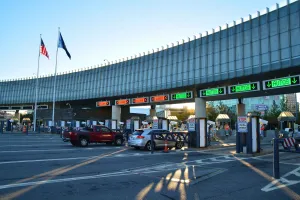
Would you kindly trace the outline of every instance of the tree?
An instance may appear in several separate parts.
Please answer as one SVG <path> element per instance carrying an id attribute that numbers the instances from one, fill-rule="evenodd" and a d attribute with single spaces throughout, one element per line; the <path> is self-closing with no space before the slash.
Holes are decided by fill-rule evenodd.
<path id="1" fill-rule="evenodd" d="M 274 99 L 271 107 L 271 108 L 265 112 L 265 114 L 263 118 L 268 121 L 272 123 L 273 123 L 277 122 L 277 118 L 280 114 L 281 112 L 281 108 L 282 106 L 283 109 L 285 105 L 282 102 L 281 106 L 280 105 L 279 107 L 276 103 Z"/>
<path id="2" fill-rule="evenodd" d="M 285 97 L 281 99 L 280 104 L 280 110 L 281 112 L 286 111 L 291 111 L 288 107 L 288 101 Z"/>
<path id="3" fill-rule="evenodd" d="M 207 118 L 208 120 L 215 121 L 216 117 L 217 119 L 218 113 L 215 107 L 214 108 L 211 104 L 207 104 L 206 108 Z"/>
<path id="4" fill-rule="evenodd" d="M 176 115 L 178 119 L 179 120 L 183 121 L 187 120 L 190 115 L 194 115 L 195 112 L 194 109 L 189 109 L 186 107 L 184 107 L 182 111 L 183 112 L 175 113 L 173 114 Z"/>

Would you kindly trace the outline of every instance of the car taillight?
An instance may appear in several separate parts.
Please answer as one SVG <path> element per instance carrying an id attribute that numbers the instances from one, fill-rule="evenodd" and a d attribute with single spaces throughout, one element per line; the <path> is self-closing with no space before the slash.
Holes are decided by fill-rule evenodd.
<path id="1" fill-rule="evenodd" d="M 144 139 L 144 136 L 137 136 L 137 139 Z"/>

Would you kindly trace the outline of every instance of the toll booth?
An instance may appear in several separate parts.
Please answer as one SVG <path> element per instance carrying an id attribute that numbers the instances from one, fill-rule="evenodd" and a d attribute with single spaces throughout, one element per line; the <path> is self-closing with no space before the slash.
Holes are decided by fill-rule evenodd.
<path id="1" fill-rule="evenodd" d="M 175 130 L 177 123 L 178 125 L 178 120 L 177 116 L 169 116 L 167 117 L 168 123 L 168 130 L 172 132 L 173 131 Z"/>
<path id="2" fill-rule="evenodd" d="M 278 120 L 280 124 L 280 128 L 282 132 L 283 130 L 284 132 L 285 128 L 289 128 L 293 130 L 292 134 L 292 138 L 293 137 L 295 130 L 294 131 L 294 126 L 296 119 L 296 118 L 291 112 L 285 111 L 283 112 L 281 112 L 277 119 L 278 119 Z"/>
<path id="3" fill-rule="evenodd" d="M 187 121 L 187 127 L 189 135 L 189 147 L 197 147 L 197 139 L 196 126 L 196 122 L 195 117 L 196 116 L 193 115 L 189 116 L 189 117 Z"/>
<path id="4" fill-rule="evenodd" d="M 140 128 L 140 126 L 141 122 L 139 118 L 132 118 L 127 120 L 126 121 L 126 130 L 131 132 L 131 133 Z"/>
<path id="5" fill-rule="evenodd" d="M 188 123 L 189 141 L 189 146 L 191 147 L 198 148 L 207 147 L 208 145 L 208 141 L 207 134 L 208 136 L 207 127 L 207 119 L 205 118 L 195 118 L 194 114 L 193 116 L 192 114 L 188 119 Z"/>
<path id="6" fill-rule="evenodd" d="M 228 135 L 229 135 L 231 119 L 230 118 L 227 114 L 219 114 L 216 119 L 216 124 L 218 127 L 219 128 L 217 132 L 217 136 L 221 138 L 223 141 L 228 133 Z"/>
<path id="7" fill-rule="evenodd" d="M 12 123 L 11 120 L 8 119 L 6 123 L 7 124 L 6 127 L 6 131 L 11 131 L 12 127 Z"/>
<path id="8" fill-rule="evenodd" d="M 117 128 L 117 120 L 113 119 L 106 119 L 105 122 L 105 126 L 111 129 L 112 130 L 116 130 Z"/>
<path id="9" fill-rule="evenodd" d="M 30 118 L 23 118 L 22 122 L 23 126 L 23 128 L 22 132 L 28 134 L 30 123 L 31 122 Z"/>
<path id="10" fill-rule="evenodd" d="M 159 118 L 158 121 L 158 129 L 169 130 L 169 119 L 165 118 Z"/>

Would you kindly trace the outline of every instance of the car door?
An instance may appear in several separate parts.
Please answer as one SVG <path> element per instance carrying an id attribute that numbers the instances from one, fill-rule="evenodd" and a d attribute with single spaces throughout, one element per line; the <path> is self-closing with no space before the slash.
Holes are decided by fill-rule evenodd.
<path id="1" fill-rule="evenodd" d="M 154 135 L 154 139 L 156 147 L 163 147 L 164 145 L 164 134 L 162 134 L 166 132 L 163 130 L 153 130 L 152 132 L 151 130 L 150 136 L 153 131 Z"/>
<path id="2" fill-rule="evenodd" d="M 95 126 L 94 131 L 91 132 L 91 136 L 90 139 L 91 137 L 91 142 L 100 142 L 101 140 L 101 131 L 100 127 L 96 127 Z"/>
<path id="3" fill-rule="evenodd" d="M 101 137 L 102 141 L 113 141 L 113 135 L 111 130 L 106 127 L 101 127 Z"/>

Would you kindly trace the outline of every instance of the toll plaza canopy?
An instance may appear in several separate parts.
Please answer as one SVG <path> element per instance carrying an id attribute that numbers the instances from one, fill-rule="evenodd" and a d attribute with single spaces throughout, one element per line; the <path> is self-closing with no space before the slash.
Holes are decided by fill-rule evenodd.
<path id="1" fill-rule="evenodd" d="M 299 73 L 300 57 L 300 30 L 299 17 L 300 1 L 286 1 L 286 3 L 271 9 L 265 10 L 241 19 L 204 33 L 170 45 L 127 58 L 112 62 L 107 65 L 100 65 L 70 72 L 61 73 L 57 75 L 56 96 L 56 101 L 66 101 L 94 99 L 104 100 L 112 98 L 144 96 L 173 91 L 181 89 L 202 89 L 228 83 L 228 79 L 234 84 L 241 82 L 247 82 L 264 78 L 273 78 L 277 75 L 285 76 Z M 8 105 L 35 102 L 35 77 L 0 81 L 0 105 Z M 40 76 L 38 102 L 53 102 L 53 87 L 54 75 Z M 253 83 L 248 87 L 234 86 L 230 87 L 230 93 L 234 93 L 258 90 L 258 83 Z M 216 94 L 227 95 L 223 87 L 215 90 L 203 91 L 202 95 L 209 96 Z M 277 84 L 273 81 L 266 81 L 264 87 L 271 90 L 283 84 Z M 191 94 L 174 95 L 173 99 L 190 98 Z M 290 85 L 299 84 L 299 77 L 295 77 Z M 161 97 L 169 99 L 167 95 Z M 288 85 L 287 81 L 281 81 Z"/>
<path id="2" fill-rule="evenodd" d="M 231 122 L 231 120 L 227 114 L 219 114 L 216 119 L 216 122 L 220 123 L 221 122 L 226 122 L 224 123 Z"/>
<path id="3" fill-rule="evenodd" d="M 296 119 L 294 115 L 290 112 L 286 111 L 282 112 L 281 112 L 278 118 L 277 117 L 278 121 L 288 121 L 292 122 L 296 121 Z"/>

